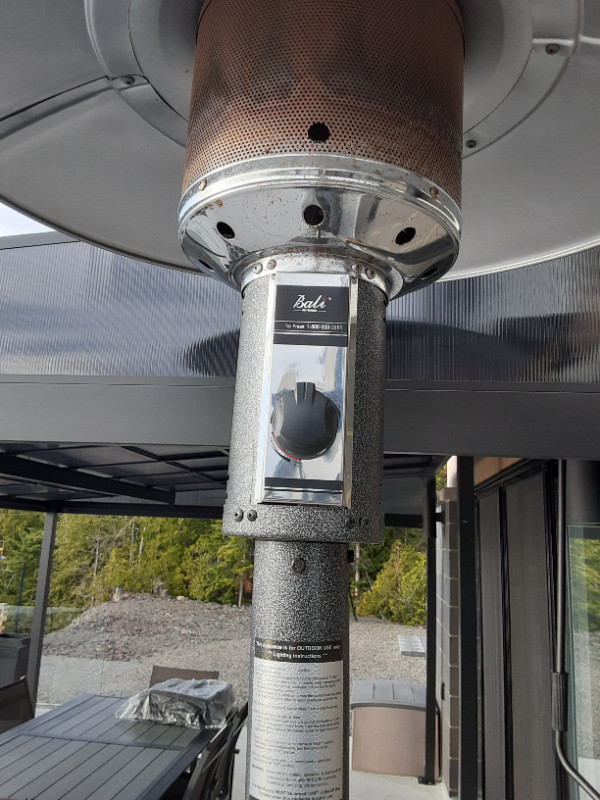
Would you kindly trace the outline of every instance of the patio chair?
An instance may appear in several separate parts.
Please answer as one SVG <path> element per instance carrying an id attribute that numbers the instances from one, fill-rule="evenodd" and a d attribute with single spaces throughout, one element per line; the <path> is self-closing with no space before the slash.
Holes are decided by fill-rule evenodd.
<path id="1" fill-rule="evenodd" d="M 194 670 L 154 665 L 152 671 L 149 686 L 153 686 L 156 684 L 171 678 L 177 678 L 185 680 L 218 679 L 220 673 L 215 670 Z"/>
<path id="2" fill-rule="evenodd" d="M 34 710 L 27 685 L 26 678 L 22 679 L 13 683 L 0 687 L 0 733 L 7 731 L 14 727 L 31 719 L 34 717 Z"/>
<path id="3" fill-rule="evenodd" d="M 221 800 L 221 787 L 219 781 L 221 766 L 228 755 L 232 732 L 239 713 L 235 707 L 230 713 L 227 723 L 215 736 L 203 751 L 201 757 L 189 779 L 187 786 L 181 800 Z"/>
<path id="4" fill-rule="evenodd" d="M 219 765 L 216 776 L 217 792 L 215 796 L 220 800 L 231 800 L 232 795 L 233 775 L 235 756 L 239 751 L 236 747 L 237 740 L 248 716 L 248 701 L 236 712 L 231 722 L 231 727 L 225 751 Z"/>

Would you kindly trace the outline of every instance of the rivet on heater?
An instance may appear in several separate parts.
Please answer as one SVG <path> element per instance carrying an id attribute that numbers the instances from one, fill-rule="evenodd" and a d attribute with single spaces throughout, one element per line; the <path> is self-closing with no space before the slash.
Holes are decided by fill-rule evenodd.
<path id="1" fill-rule="evenodd" d="M 366 271 L 366 275 L 369 280 L 372 280 L 375 276 L 375 271 L 371 268 L 367 268 Z"/>
<path id="2" fill-rule="evenodd" d="M 349 529 L 355 526 L 355 521 L 352 517 L 348 517 L 345 521 L 345 529 Z"/>
<path id="3" fill-rule="evenodd" d="M 357 275 L 360 274 L 361 270 L 361 266 L 358 264 L 353 264 L 351 268 L 353 272 Z"/>
<path id="4" fill-rule="evenodd" d="M 435 187 L 431 187 L 430 190 L 430 195 L 433 200 L 437 199 L 439 195 L 439 190 Z"/>
<path id="5" fill-rule="evenodd" d="M 303 573 L 306 568 L 306 561 L 302 558 L 298 557 L 293 561 L 292 568 L 295 573 Z"/>
<path id="6" fill-rule="evenodd" d="M 253 270 L 255 274 L 260 274 L 262 271 L 262 264 L 259 262 L 254 265 Z"/>
<path id="7" fill-rule="evenodd" d="M 247 518 L 250 522 L 254 522 L 257 518 L 257 514 L 256 510 L 252 509 L 250 509 L 247 513 Z"/>
<path id="8" fill-rule="evenodd" d="M 199 190 L 202 191 L 206 188 L 207 185 L 207 181 L 204 179 L 202 179 L 199 184 L 198 187 Z"/>
<path id="9" fill-rule="evenodd" d="M 277 264 L 277 263 L 275 259 L 271 259 L 267 262 L 266 267 L 267 269 L 271 270 L 275 268 Z"/>
<path id="10" fill-rule="evenodd" d="M 238 522 L 242 521 L 244 514 L 242 509 L 238 508 L 234 511 L 234 512 L 233 516 L 235 521 Z"/>

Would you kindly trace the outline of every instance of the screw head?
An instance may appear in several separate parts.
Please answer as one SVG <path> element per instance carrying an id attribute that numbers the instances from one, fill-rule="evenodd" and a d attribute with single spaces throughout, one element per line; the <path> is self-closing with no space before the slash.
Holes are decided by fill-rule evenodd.
<path id="1" fill-rule="evenodd" d="M 238 508 L 234 511 L 234 512 L 233 516 L 235 521 L 239 522 L 242 521 L 244 514 L 242 509 Z"/>
<path id="2" fill-rule="evenodd" d="M 548 43 L 545 48 L 545 52 L 549 55 L 554 55 L 558 54 L 560 50 L 560 46 L 556 43 Z"/>
<path id="3" fill-rule="evenodd" d="M 344 525 L 346 529 L 350 529 L 350 528 L 354 527 L 355 523 L 354 519 L 352 517 L 348 517 L 345 521 Z"/>
<path id="4" fill-rule="evenodd" d="M 431 187 L 430 190 L 430 195 L 433 200 L 437 199 L 439 195 L 439 190 L 435 187 Z"/>
<path id="5" fill-rule="evenodd" d="M 262 264 L 259 262 L 254 265 L 253 270 L 255 274 L 260 274 L 262 271 Z"/>
<path id="6" fill-rule="evenodd" d="M 303 558 L 299 557 L 293 561 L 292 568 L 295 573 L 301 573 L 305 571 L 306 567 L 306 562 Z"/>
<path id="7" fill-rule="evenodd" d="M 477 145 L 477 143 L 475 139 L 470 139 L 465 142 L 465 146 L 469 149 L 474 149 Z"/>
<path id="8" fill-rule="evenodd" d="M 361 266 L 358 264 L 353 264 L 351 268 L 354 273 L 358 275 L 361 271 Z"/>
<path id="9" fill-rule="evenodd" d="M 272 259 L 271 259 L 267 262 L 266 267 L 267 269 L 271 270 L 275 268 L 277 263 L 276 260 Z"/>
<path id="10" fill-rule="evenodd" d="M 254 522 L 257 518 L 257 514 L 256 510 L 253 509 L 249 509 L 247 513 L 247 518 L 250 522 Z"/>
<path id="11" fill-rule="evenodd" d="M 199 184 L 198 187 L 200 191 L 202 191 L 206 188 L 207 184 L 207 183 L 206 179 L 202 179 Z"/>
<path id="12" fill-rule="evenodd" d="M 375 275 L 375 271 L 371 268 L 367 268 L 366 271 L 366 275 L 369 280 L 373 279 Z"/>

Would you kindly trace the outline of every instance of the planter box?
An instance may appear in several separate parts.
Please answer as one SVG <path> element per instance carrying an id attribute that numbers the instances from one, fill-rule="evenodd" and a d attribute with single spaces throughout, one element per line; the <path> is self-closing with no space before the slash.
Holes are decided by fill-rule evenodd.
<path id="1" fill-rule="evenodd" d="M 394 681 L 354 681 L 350 705 L 353 716 L 352 751 L 352 769 L 358 771 L 401 776 L 423 777 L 425 764 L 425 686 Z"/>

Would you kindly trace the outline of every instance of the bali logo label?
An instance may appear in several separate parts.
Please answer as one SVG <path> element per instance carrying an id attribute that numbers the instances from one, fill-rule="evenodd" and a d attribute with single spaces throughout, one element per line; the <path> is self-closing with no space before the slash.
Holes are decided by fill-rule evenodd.
<path id="1" fill-rule="evenodd" d="M 322 312 L 326 310 L 326 303 L 332 298 L 320 295 L 314 300 L 306 299 L 305 294 L 299 294 L 296 301 L 293 306 L 293 309 L 311 313 Z"/>

